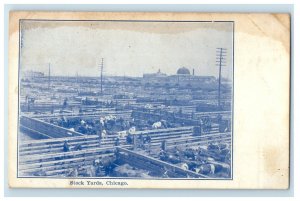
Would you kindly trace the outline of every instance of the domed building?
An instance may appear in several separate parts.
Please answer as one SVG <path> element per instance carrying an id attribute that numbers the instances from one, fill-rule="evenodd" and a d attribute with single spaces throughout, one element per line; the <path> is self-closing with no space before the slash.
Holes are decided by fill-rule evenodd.
<path id="1" fill-rule="evenodd" d="M 172 87 L 181 87 L 182 89 L 199 88 L 210 88 L 215 85 L 217 80 L 214 76 L 205 76 L 195 75 L 195 72 L 193 68 L 192 74 L 189 69 L 185 67 L 182 67 L 178 69 L 176 74 L 170 75 L 163 73 L 162 73 L 159 69 L 157 73 L 143 74 L 142 84 L 144 85 L 157 87 L 160 86 L 169 88 Z"/>
<path id="2" fill-rule="evenodd" d="M 190 75 L 190 73 L 189 69 L 185 68 L 186 67 L 182 67 L 177 70 L 177 75 Z"/>

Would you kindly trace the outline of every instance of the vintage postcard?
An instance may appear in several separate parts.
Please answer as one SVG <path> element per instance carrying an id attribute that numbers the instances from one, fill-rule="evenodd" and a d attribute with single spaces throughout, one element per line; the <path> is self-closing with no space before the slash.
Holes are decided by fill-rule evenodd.
<path id="1" fill-rule="evenodd" d="M 177 189 L 286 189 L 289 185 L 289 123 L 290 19 L 288 14 L 226 14 L 176 13 L 111 13 L 89 12 L 10 12 L 9 53 L 9 187 L 40 188 L 154 188 Z"/>

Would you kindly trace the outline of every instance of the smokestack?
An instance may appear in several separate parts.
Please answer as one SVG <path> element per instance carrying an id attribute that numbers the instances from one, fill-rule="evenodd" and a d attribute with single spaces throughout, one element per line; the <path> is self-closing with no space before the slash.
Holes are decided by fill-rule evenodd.
<path id="1" fill-rule="evenodd" d="M 194 76 L 195 74 L 194 69 L 193 67 L 192 75 Z"/>

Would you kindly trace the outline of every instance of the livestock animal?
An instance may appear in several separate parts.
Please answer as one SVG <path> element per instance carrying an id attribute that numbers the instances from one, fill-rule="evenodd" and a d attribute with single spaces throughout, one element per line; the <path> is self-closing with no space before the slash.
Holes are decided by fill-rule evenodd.
<path id="1" fill-rule="evenodd" d="M 76 177 L 74 178 L 78 177 L 78 169 L 75 167 L 71 169 L 67 174 L 68 177 Z"/>
<path id="2" fill-rule="evenodd" d="M 172 154 L 168 153 L 164 151 L 163 151 L 158 155 L 160 156 L 160 160 L 166 161 L 171 163 L 173 164 L 177 164 L 181 162 L 180 158 Z"/>
<path id="3" fill-rule="evenodd" d="M 209 151 L 219 151 L 220 149 L 220 147 L 218 145 L 214 144 L 209 144 L 207 148 Z"/>
<path id="4" fill-rule="evenodd" d="M 198 152 L 192 149 L 188 149 L 186 150 L 185 150 L 183 154 L 184 154 L 185 157 L 190 158 L 193 160 L 195 160 L 197 153 Z"/>
<path id="5" fill-rule="evenodd" d="M 222 144 L 220 142 L 219 147 L 221 150 L 225 149 L 229 149 L 229 147 L 230 149 L 229 144 L 226 143 Z"/>
<path id="6" fill-rule="evenodd" d="M 65 152 L 69 152 L 70 151 L 70 147 L 67 142 L 66 140 L 63 145 L 63 151 Z"/>
<path id="7" fill-rule="evenodd" d="M 133 142 L 133 136 L 129 134 L 129 135 L 126 136 L 126 143 L 128 144 L 132 144 Z"/>
<path id="8" fill-rule="evenodd" d="M 151 143 L 151 136 L 147 134 L 147 136 L 143 138 L 144 145 L 146 143 Z"/>
<path id="9" fill-rule="evenodd" d="M 154 107 L 150 104 L 146 104 L 144 108 L 146 109 L 150 109 Z"/>
<path id="10" fill-rule="evenodd" d="M 73 128 L 68 129 L 73 132 L 75 132 L 75 129 Z"/>
<path id="11" fill-rule="evenodd" d="M 179 167 L 185 170 L 189 170 L 189 167 L 187 163 L 182 163 L 184 162 L 177 164 Z"/>
<path id="12" fill-rule="evenodd" d="M 162 127 L 162 123 L 159 121 L 160 122 L 156 122 L 152 124 L 152 129 L 158 129 Z"/>
<path id="13" fill-rule="evenodd" d="M 99 135 L 101 135 L 101 139 L 106 139 L 107 138 L 107 134 L 106 130 L 102 130 L 101 134 Z"/>
<path id="14" fill-rule="evenodd" d="M 96 175 L 96 168 L 92 165 L 89 166 L 84 169 L 84 171 L 83 175 L 86 177 L 95 177 Z"/>
<path id="15" fill-rule="evenodd" d="M 104 127 L 104 123 L 105 119 L 106 118 L 100 117 L 100 123 L 102 127 Z"/>
<path id="16" fill-rule="evenodd" d="M 128 130 L 128 133 L 133 134 L 136 132 L 136 128 L 137 127 L 133 126 Z"/>
<path id="17" fill-rule="evenodd" d="M 85 125 L 87 123 L 83 120 L 81 120 L 80 123 L 81 125 Z"/>
<path id="18" fill-rule="evenodd" d="M 78 151 L 83 149 L 81 144 L 76 144 L 78 145 L 75 145 L 73 150 L 76 151 Z"/>
<path id="19" fill-rule="evenodd" d="M 103 127 L 104 127 L 109 130 L 113 128 L 115 126 L 116 122 L 116 120 L 117 120 L 115 116 L 111 115 L 106 115 L 108 116 L 100 117 L 100 126 Z"/>
<path id="20" fill-rule="evenodd" d="M 206 175 L 209 174 L 214 174 L 215 172 L 215 165 L 213 164 L 204 164 L 199 167 L 195 169 L 197 173 L 206 174 Z"/>

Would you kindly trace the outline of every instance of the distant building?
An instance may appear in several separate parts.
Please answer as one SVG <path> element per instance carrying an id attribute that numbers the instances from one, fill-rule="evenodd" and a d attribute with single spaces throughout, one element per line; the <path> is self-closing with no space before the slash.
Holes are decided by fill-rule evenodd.
<path id="1" fill-rule="evenodd" d="M 177 74 L 168 76 L 167 74 L 161 72 L 160 70 L 156 73 L 149 74 L 145 74 L 144 73 L 142 82 L 144 85 L 155 86 L 176 87 L 191 88 L 214 88 L 217 83 L 217 79 L 213 76 L 198 76 L 194 75 L 194 71 L 193 69 L 193 74 L 191 74 L 189 69 L 185 67 L 182 67 L 177 70 Z"/>
<path id="2" fill-rule="evenodd" d="M 21 77 L 24 79 L 39 78 L 44 77 L 44 73 L 35 71 L 25 71 L 21 73 Z"/>
<path id="3" fill-rule="evenodd" d="M 152 79 L 163 78 L 167 77 L 167 74 L 163 73 L 161 73 L 160 68 L 157 73 L 143 74 L 143 78 L 146 79 L 151 80 Z"/>

